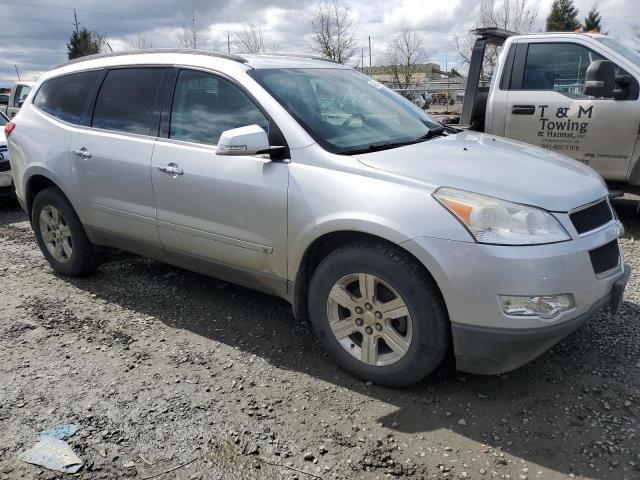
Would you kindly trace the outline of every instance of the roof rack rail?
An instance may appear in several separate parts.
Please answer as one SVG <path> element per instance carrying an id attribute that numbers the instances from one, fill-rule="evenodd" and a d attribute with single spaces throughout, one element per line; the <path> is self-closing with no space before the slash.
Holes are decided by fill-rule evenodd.
<path id="1" fill-rule="evenodd" d="M 339 64 L 341 63 L 334 60 L 324 57 L 312 55 L 299 54 L 277 53 L 272 54 L 265 54 L 265 56 L 278 56 L 283 57 L 304 58 L 309 59 L 329 62 Z"/>
<path id="2" fill-rule="evenodd" d="M 207 50 L 174 48 L 153 48 L 151 49 L 146 49 L 122 51 L 96 54 L 77 58 L 61 64 L 55 67 L 56 68 L 92 60 L 95 59 L 116 57 L 123 56 L 142 54 L 180 53 L 203 55 L 227 59 L 241 63 L 247 63 L 246 59 L 237 55 L 221 53 Z"/>

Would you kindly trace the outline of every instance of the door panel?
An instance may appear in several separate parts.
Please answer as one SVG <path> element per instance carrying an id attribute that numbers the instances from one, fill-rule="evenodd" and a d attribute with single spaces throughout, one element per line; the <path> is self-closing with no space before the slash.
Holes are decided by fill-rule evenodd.
<path id="1" fill-rule="evenodd" d="M 75 183 L 82 190 L 81 195 L 88 207 L 85 222 L 98 229 L 138 242 L 159 246 L 159 240 L 155 223 L 156 211 L 150 172 L 151 160 L 157 134 L 157 96 L 166 68 L 121 68 L 110 70 L 106 75 L 98 92 L 90 119 L 91 128 L 78 128 L 73 132 L 71 140 L 71 167 Z"/>
<path id="2" fill-rule="evenodd" d="M 170 258 L 172 254 L 201 260 L 210 266 L 198 269 L 216 276 L 211 264 L 223 265 L 250 273 L 258 289 L 264 281 L 263 289 L 282 293 L 286 291 L 286 256 L 288 167 L 286 163 L 270 162 L 267 156 L 217 156 L 214 148 L 222 132 L 229 129 L 256 124 L 268 130 L 270 122 L 243 90 L 228 79 L 206 72 L 182 69 L 177 76 L 169 123 L 160 127 L 168 138 L 157 140 L 153 156 L 151 174 L 157 209 L 157 222 L 160 239 Z M 229 280 L 247 284 L 239 276 Z"/>
<path id="3" fill-rule="evenodd" d="M 159 140 L 155 148 L 152 165 L 152 181 L 156 200 L 159 237 L 164 247 L 172 251 L 282 279 L 286 279 L 286 228 L 288 167 L 286 163 L 269 162 L 257 156 L 217 156 L 213 148 L 176 142 Z M 157 169 L 173 162 L 184 172 L 180 175 L 171 175 Z"/>
<path id="4" fill-rule="evenodd" d="M 509 91 L 507 111 L 506 137 L 524 141 L 568 156 L 589 165 L 609 180 L 625 180 L 633 150 L 640 123 L 640 105 L 635 101 L 620 101 L 600 99 L 583 99 L 571 98 L 560 93 L 551 91 Z M 534 112 L 529 114 L 518 114 L 518 107 L 528 107 Z"/>
<path id="5" fill-rule="evenodd" d="M 71 166 L 73 179 L 81 198 L 88 204 L 86 223 L 94 227 L 129 238 L 158 245 L 159 241 L 155 224 L 155 205 L 151 183 L 150 166 L 155 139 L 118 134 L 90 129 L 79 129 L 73 132 L 71 140 L 71 149 L 80 153 L 87 152 L 83 156 L 71 153 Z"/>
<path id="6" fill-rule="evenodd" d="M 586 71 L 591 61 L 604 59 L 601 55 L 582 45 L 571 43 L 547 43 L 529 43 L 518 89 L 508 91 L 505 136 L 536 145 L 566 155 L 591 166 L 608 180 L 625 180 L 640 124 L 640 107 L 638 99 L 618 100 L 611 98 L 591 98 L 583 94 Z"/>

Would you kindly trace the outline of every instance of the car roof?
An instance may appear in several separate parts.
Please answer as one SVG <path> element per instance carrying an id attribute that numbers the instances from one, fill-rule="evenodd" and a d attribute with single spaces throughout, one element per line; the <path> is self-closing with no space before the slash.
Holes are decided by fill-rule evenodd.
<path id="1" fill-rule="evenodd" d="M 178 65 L 243 70 L 274 68 L 334 68 L 351 69 L 346 66 L 325 58 L 293 54 L 280 54 L 260 55 L 228 54 L 205 50 L 175 49 L 149 49 L 107 53 L 87 56 L 72 60 L 56 67 L 46 75 L 46 78 L 77 71 L 109 67 L 141 65 Z"/>

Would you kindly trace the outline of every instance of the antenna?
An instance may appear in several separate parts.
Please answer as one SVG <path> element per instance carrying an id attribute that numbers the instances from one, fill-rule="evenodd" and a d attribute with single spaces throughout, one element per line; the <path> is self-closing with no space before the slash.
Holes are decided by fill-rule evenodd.
<path id="1" fill-rule="evenodd" d="M 17 64 L 14 64 L 15 69 L 17 74 L 18 80 L 19 81 L 21 81 L 20 75 L 18 69 Z"/>

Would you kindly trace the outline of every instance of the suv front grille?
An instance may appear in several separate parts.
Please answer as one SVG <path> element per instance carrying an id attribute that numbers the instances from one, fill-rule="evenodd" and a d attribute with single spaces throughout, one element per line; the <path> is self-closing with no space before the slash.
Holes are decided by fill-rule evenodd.
<path id="1" fill-rule="evenodd" d="M 619 264 L 620 254 L 619 248 L 617 240 L 614 240 L 589 252 L 592 265 L 595 273 L 600 274 L 613 269 Z"/>
<path id="2" fill-rule="evenodd" d="M 578 233 L 581 234 L 594 230 L 607 223 L 613 219 L 613 214 L 607 198 L 599 202 L 571 213 L 569 215 L 572 222 Z"/>

